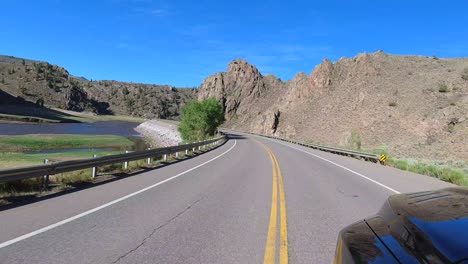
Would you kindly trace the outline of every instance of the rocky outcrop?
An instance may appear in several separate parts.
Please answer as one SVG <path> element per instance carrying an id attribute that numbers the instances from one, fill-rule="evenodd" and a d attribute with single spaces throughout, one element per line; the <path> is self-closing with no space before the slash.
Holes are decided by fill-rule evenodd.
<path id="1" fill-rule="evenodd" d="M 244 60 L 235 60 L 228 65 L 228 70 L 224 73 L 218 73 L 207 78 L 205 80 L 201 86 L 198 96 L 199 100 L 215 97 L 224 105 L 225 114 L 228 119 L 237 118 L 238 116 L 247 115 L 250 109 L 249 104 L 255 102 L 257 98 L 261 96 L 266 91 L 263 77 L 255 66 L 249 64 Z"/>
<path id="2" fill-rule="evenodd" d="M 395 56 L 380 51 L 360 54 L 353 58 L 342 58 L 333 63 L 326 59 L 309 74 L 299 73 L 291 80 L 284 82 L 272 75 L 264 76 L 252 65 L 243 60 L 236 60 L 230 63 L 226 72 L 218 73 L 207 78 L 203 83 L 199 92 L 199 100 L 215 96 L 226 108 L 226 127 L 246 130 L 259 133 L 288 137 L 342 147 L 351 146 L 369 149 L 381 148 L 384 144 L 393 155 L 432 159 L 468 159 L 468 120 L 468 82 L 462 75 L 468 67 L 468 59 L 436 59 L 432 57 L 414 56 Z"/>

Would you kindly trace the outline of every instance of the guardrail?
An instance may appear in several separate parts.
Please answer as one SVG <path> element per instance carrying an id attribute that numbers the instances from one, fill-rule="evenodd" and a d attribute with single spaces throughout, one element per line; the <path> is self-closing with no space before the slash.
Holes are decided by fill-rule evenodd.
<path id="1" fill-rule="evenodd" d="M 0 183 L 24 179 L 40 177 L 44 177 L 44 186 L 47 187 L 49 178 L 49 175 L 51 175 L 79 170 L 90 168 L 92 168 L 93 178 L 96 174 L 96 167 L 119 163 L 123 163 L 125 169 L 129 161 L 149 159 L 157 157 L 160 157 L 173 154 L 177 157 L 179 152 L 186 152 L 190 150 L 195 151 L 198 147 L 199 151 L 203 147 L 210 145 L 214 146 L 223 143 L 227 140 L 224 135 L 217 138 L 200 142 L 162 148 L 150 149 L 143 151 L 138 151 L 120 154 L 96 157 L 87 159 L 73 160 L 57 162 L 25 167 L 21 167 L 8 169 L 0 170 Z"/>
<path id="2" fill-rule="evenodd" d="M 350 150 L 337 148 L 324 145 L 312 144 L 299 141 L 272 136 L 248 132 L 229 129 L 219 129 L 226 132 L 230 131 L 243 133 L 270 138 L 296 144 L 307 147 L 324 151 L 340 155 L 350 156 L 352 157 L 361 158 L 367 161 L 375 162 L 375 163 L 379 162 L 384 165 L 384 160 L 382 160 L 382 155 L 380 155 L 369 153 Z"/>

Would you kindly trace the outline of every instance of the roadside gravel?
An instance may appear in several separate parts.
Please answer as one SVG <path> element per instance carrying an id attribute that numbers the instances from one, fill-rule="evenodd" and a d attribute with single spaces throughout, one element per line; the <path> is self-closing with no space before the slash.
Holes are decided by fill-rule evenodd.
<path id="1" fill-rule="evenodd" d="M 159 147 L 162 147 L 178 145 L 182 140 L 180 134 L 177 129 L 177 124 L 167 122 L 158 120 L 150 120 L 141 124 L 134 129 L 143 135 L 147 138 L 154 144 Z"/>

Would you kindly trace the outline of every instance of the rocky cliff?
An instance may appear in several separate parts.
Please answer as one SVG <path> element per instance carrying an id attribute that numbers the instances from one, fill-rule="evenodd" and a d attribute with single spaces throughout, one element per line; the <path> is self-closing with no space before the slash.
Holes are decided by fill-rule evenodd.
<path id="1" fill-rule="evenodd" d="M 371 150 L 385 146 L 395 155 L 431 159 L 468 159 L 468 59 L 440 59 L 435 57 L 413 56 L 394 56 L 381 51 L 373 53 L 364 53 L 352 58 L 342 58 L 334 63 L 326 59 L 309 74 L 299 73 L 291 80 L 284 82 L 272 75 L 264 76 L 253 66 L 242 60 L 236 60 L 230 63 L 226 72 L 216 74 L 207 78 L 203 83 L 199 92 L 198 99 L 216 97 L 222 102 L 226 110 L 227 127 L 321 143 L 330 145 Z"/>

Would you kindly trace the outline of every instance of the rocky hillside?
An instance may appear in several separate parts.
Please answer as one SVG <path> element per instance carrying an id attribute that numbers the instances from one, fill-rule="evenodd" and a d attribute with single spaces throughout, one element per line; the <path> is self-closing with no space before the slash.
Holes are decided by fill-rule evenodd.
<path id="1" fill-rule="evenodd" d="M 73 77 L 65 68 L 45 62 L 34 61 L 7 56 L 0 56 L 0 93 L 6 96 L 1 96 L 0 100 L 9 100 L 11 104 L 17 104 L 24 101 L 62 109 L 77 111 L 90 111 L 100 114 L 112 114 L 129 115 L 150 118 L 160 118 L 177 119 L 180 109 L 187 101 L 196 98 L 197 90 L 193 89 L 176 88 L 165 85 L 152 85 L 111 81 L 90 81 L 84 78 Z M 18 98 L 12 102 L 11 97 Z M 5 104 L 9 102 L 1 102 Z"/>
<path id="2" fill-rule="evenodd" d="M 178 119 L 181 108 L 187 102 L 196 99 L 198 90 L 191 88 L 177 88 L 167 85 L 154 85 L 133 83 L 129 83 L 113 81 L 95 81 L 84 83 L 84 90 L 90 97 L 100 101 L 109 103 L 109 110 L 116 114 L 136 116 L 150 119 L 154 118 L 167 119 Z"/>
<path id="3" fill-rule="evenodd" d="M 390 152 L 397 156 L 444 160 L 454 159 L 468 160 L 468 59 L 440 59 L 435 57 L 413 56 L 394 56 L 380 51 L 373 53 L 364 53 L 352 58 L 342 58 L 334 63 L 326 59 L 309 74 L 299 73 L 291 80 L 285 82 L 272 75 L 263 76 L 255 67 L 242 60 L 236 60 L 230 63 L 226 72 L 215 74 L 204 80 L 197 98 L 217 97 L 223 104 L 226 111 L 227 127 L 327 144 L 337 146 L 370 150 L 386 146 Z"/>

